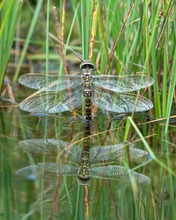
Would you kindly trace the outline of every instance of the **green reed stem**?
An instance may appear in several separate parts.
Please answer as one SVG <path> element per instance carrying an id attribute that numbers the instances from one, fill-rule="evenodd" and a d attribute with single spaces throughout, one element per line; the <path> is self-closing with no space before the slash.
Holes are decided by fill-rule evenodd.
<path id="1" fill-rule="evenodd" d="M 5 74 L 7 64 L 10 54 L 10 52 L 14 38 L 15 33 L 18 21 L 20 15 L 21 5 L 22 5 L 20 1 L 16 1 L 6 0 L 1 2 L 0 9 L 1 18 L 0 21 L 0 91 L 2 86 L 2 85 Z"/>
<path id="2" fill-rule="evenodd" d="M 34 13 L 31 23 L 27 36 L 22 52 L 20 58 L 19 62 L 17 66 L 13 80 L 15 82 L 19 76 L 19 71 L 20 73 L 21 66 L 25 58 L 26 52 L 30 42 L 30 40 L 32 36 L 39 14 L 40 11 L 42 6 L 43 0 L 39 0 L 38 2 L 37 0 L 37 5 L 35 10 Z"/>

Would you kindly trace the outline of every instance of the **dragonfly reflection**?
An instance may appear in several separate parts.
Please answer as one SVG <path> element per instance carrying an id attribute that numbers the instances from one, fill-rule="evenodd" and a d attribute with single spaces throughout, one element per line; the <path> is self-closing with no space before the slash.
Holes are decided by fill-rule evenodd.
<path id="1" fill-rule="evenodd" d="M 143 96 L 138 96 L 130 93 L 150 86 L 154 83 L 153 78 L 145 75 L 136 75 L 123 77 L 111 75 L 94 75 L 95 68 L 93 63 L 87 60 L 81 63 L 79 75 L 63 75 L 65 76 L 51 75 L 47 76 L 44 74 L 37 73 L 24 75 L 19 78 L 19 83 L 33 89 L 39 90 L 20 103 L 20 108 L 25 111 L 33 113 L 42 113 L 51 114 L 68 111 L 72 111 L 82 105 L 82 96 L 85 100 L 85 111 L 86 119 L 91 120 L 91 107 L 92 103 L 96 106 L 104 111 L 119 113 L 134 112 L 132 111 L 141 112 L 151 109 L 153 106 L 152 102 Z"/>
<path id="2" fill-rule="evenodd" d="M 51 162 L 39 163 L 37 165 L 33 165 L 25 167 L 17 171 L 16 173 L 21 176 L 42 175 L 52 176 L 55 174 L 59 174 L 69 176 L 77 176 L 78 182 L 85 185 L 91 177 L 103 179 L 115 179 L 124 182 L 129 182 L 131 177 L 135 179 L 138 184 L 146 185 L 150 183 L 150 179 L 146 176 L 133 171 L 128 170 L 122 166 L 111 165 L 105 166 L 104 162 L 120 162 L 124 161 L 125 151 L 125 147 L 124 142 L 116 145 L 104 146 L 99 146 L 91 148 L 89 153 L 89 151 L 82 152 L 80 147 L 76 146 L 69 148 L 69 143 L 60 140 L 52 139 L 30 139 L 28 140 L 20 141 L 19 146 L 27 152 L 36 155 L 44 155 L 48 157 L 53 157 L 55 158 L 59 155 L 62 159 L 65 154 L 67 155 L 67 164 L 63 164 L 59 165 L 56 163 Z M 133 145 L 129 145 L 129 156 L 131 162 L 143 162 L 149 159 L 147 152 L 136 148 L 135 149 Z M 83 178 L 82 176 L 81 169 L 88 173 L 86 175 L 85 172 Z M 75 164 L 80 164 L 76 167 Z"/>
<path id="3" fill-rule="evenodd" d="M 29 140 L 24 140 L 19 142 L 19 147 L 21 148 L 25 151 L 31 154 L 41 156 L 45 155 L 45 156 L 53 158 L 59 157 L 62 158 L 66 155 L 69 160 L 76 162 L 80 161 L 81 158 L 82 148 L 76 145 L 72 146 L 69 142 L 65 142 L 60 140 L 54 139 L 27 139 Z M 125 156 L 125 152 L 127 150 L 127 154 L 129 154 L 129 160 L 132 162 L 141 163 L 147 161 L 149 158 L 149 153 L 143 150 L 133 147 L 136 146 L 132 143 L 128 144 L 129 143 L 121 143 L 114 145 L 102 146 L 98 146 L 90 148 L 90 160 L 91 164 L 102 162 L 124 162 Z M 129 144 L 129 148 L 128 151 L 126 148 Z"/>

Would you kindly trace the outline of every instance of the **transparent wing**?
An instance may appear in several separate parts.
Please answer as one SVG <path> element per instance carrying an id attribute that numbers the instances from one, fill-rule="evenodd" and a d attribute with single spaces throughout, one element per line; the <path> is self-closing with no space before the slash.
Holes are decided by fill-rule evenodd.
<path id="1" fill-rule="evenodd" d="M 103 91 L 96 91 L 98 90 L 94 91 L 94 96 L 92 100 L 95 105 L 99 108 L 103 110 L 106 110 L 112 112 L 120 113 L 135 112 L 139 112 L 146 111 L 152 108 L 153 108 L 153 103 L 148 99 L 142 96 L 137 96 L 133 94 L 118 94 L 110 91 L 107 93 Z"/>
<path id="2" fill-rule="evenodd" d="M 78 90 L 71 94 L 67 92 L 68 93 L 62 93 L 51 92 L 47 93 L 43 92 L 37 92 L 33 94 L 24 100 L 20 103 L 20 108 L 21 110 L 33 113 L 41 113 L 52 114 L 60 112 L 71 111 L 78 107 L 82 104 L 81 96 L 82 96 L 81 90 Z"/>
<path id="3" fill-rule="evenodd" d="M 60 175 L 73 176 L 77 176 L 78 168 L 78 167 L 66 164 L 61 165 L 57 165 L 56 163 L 49 162 L 45 162 L 43 163 L 39 163 L 35 165 L 31 165 L 20 169 L 16 171 L 16 175 L 21 176 L 28 178 L 29 178 L 32 176 L 46 176 L 51 177 L 56 175 L 56 174 Z"/>
<path id="4" fill-rule="evenodd" d="M 26 74 L 20 77 L 18 81 L 19 81 L 19 83 L 29 88 L 35 89 L 39 90 L 42 89 L 45 91 L 61 91 L 70 88 L 76 88 L 80 86 L 81 86 L 81 78 L 80 76 L 64 75 L 65 76 L 52 75 L 46 76 L 45 74 L 35 73 L 29 73 L 31 74 Z"/>
<path id="5" fill-rule="evenodd" d="M 95 75 L 93 77 L 93 84 L 94 86 L 102 88 L 102 89 L 109 90 L 120 93 L 125 93 L 135 91 L 151 86 L 154 82 L 153 78 L 149 76 L 143 75 L 128 76 L 122 77 L 118 76 L 106 75 L 99 76 Z"/>
<path id="6" fill-rule="evenodd" d="M 56 158 L 59 152 L 63 151 L 69 144 L 68 142 L 60 141 L 62 140 L 50 139 L 26 139 L 28 140 L 23 140 L 19 142 L 19 147 L 25 151 L 34 155 L 42 156 L 44 155 L 50 157 Z"/>
<path id="7" fill-rule="evenodd" d="M 122 162 L 125 160 L 125 153 L 129 156 L 129 160 L 132 162 L 141 163 L 146 161 L 149 159 L 149 155 L 148 152 L 145 151 L 140 149 L 134 148 L 135 147 L 131 144 L 129 147 L 129 152 L 126 148 L 124 143 L 121 143 L 117 145 L 102 146 L 98 146 L 90 149 L 90 154 L 91 162 L 93 163 L 97 163 L 103 161 L 107 162 L 111 162 L 115 161 Z"/>
<path id="8" fill-rule="evenodd" d="M 130 182 L 134 178 L 137 184 L 142 185 L 146 185 L 150 184 L 151 181 L 150 178 L 142 174 L 136 173 L 138 172 L 131 171 L 127 171 L 125 167 L 119 166 L 106 166 L 102 167 L 96 167 L 90 168 L 90 176 L 95 178 L 106 179 L 115 179 L 119 181 L 120 182 Z"/>
<path id="9" fill-rule="evenodd" d="M 28 139 L 19 142 L 19 147 L 25 151 L 33 155 L 41 156 L 45 156 L 44 155 L 48 157 L 55 158 L 59 157 L 62 158 L 66 155 L 69 160 L 78 162 L 80 158 L 81 154 L 81 147 L 75 146 L 70 147 L 69 145 L 70 143 L 55 139 Z"/>

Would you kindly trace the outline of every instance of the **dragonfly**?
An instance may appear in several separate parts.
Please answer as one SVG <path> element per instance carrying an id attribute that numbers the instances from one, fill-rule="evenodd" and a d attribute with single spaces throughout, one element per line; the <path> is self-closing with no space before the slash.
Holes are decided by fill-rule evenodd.
<path id="1" fill-rule="evenodd" d="M 64 158 L 65 154 L 67 157 L 67 164 L 58 164 L 53 162 L 49 162 L 39 163 L 35 165 L 31 165 L 20 169 L 16 172 L 17 175 L 22 176 L 28 177 L 34 175 L 40 176 L 41 175 L 52 176 L 55 174 L 70 176 L 77 176 L 78 183 L 82 185 L 87 185 L 91 177 L 105 179 L 116 179 L 123 182 L 130 182 L 131 177 L 135 179 L 138 184 L 147 185 L 150 183 L 150 178 L 144 175 L 131 170 L 127 170 L 124 166 L 110 165 L 104 165 L 108 162 L 123 162 L 125 159 L 125 143 L 120 143 L 115 145 L 103 146 L 98 146 L 90 148 L 86 148 L 85 149 L 83 145 L 83 150 L 79 147 L 77 145 L 70 148 L 71 144 L 70 143 L 55 139 L 27 139 L 19 142 L 19 147 L 31 154 L 39 156 L 43 156 L 56 158 L 57 157 Z M 130 144 L 129 149 L 129 157 L 131 162 L 143 162 L 149 159 L 149 155 L 146 151 L 135 148 L 133 144 Z M 78 164 L 77 166 L 74 164 Z"/>
<path id="2" fill-rule="evenodd" d="M 85 117 L 89 122 L 91 119 L 91 107 L 93 105 L 105 112 L 122 113 L 146 111 L 154 107 L 153 106 L 152 102 L 148 99 L 140 95 L 133 94 L 132 92 L 149 87 L 155 82 L 152 77 L 145 75 L 122 76 L 110 75 L 95 75 L 95 66 L 90 60 L 85 60 L 80 64 L 80 69 L 77 74 L 73 75 L 66 74 L 62 76 L 54 75 L 48 75 L 37 73 L 31 73 L 23 75 L 19 78 L 19 83 L 32 89 L 38 90 L 20 103 L 20 109 L 32 113 L 56 114 L 68 111 L 73 112 L 77 108 L 81 106 L 84 99 L 85 107 Z"/>

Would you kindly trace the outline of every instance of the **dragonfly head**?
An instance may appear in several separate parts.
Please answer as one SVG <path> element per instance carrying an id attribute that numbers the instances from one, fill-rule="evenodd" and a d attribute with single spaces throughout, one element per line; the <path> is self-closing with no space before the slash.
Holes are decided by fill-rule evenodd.
<path id="1" fill-rule="evenodd" d="M 93 69 L 94 71 L 95 67 L 94 65 L 90 60 L 87 60 L 83 61 L 80 65 L 80 69 L 89 68 Z"/>
<path id="2" fill-rule="evenodd" d="M 80 185 L 90 185 L 90 177 L 86 179 L 85 178 L 83 179 L 77 178 L 77 183 Z"/>

